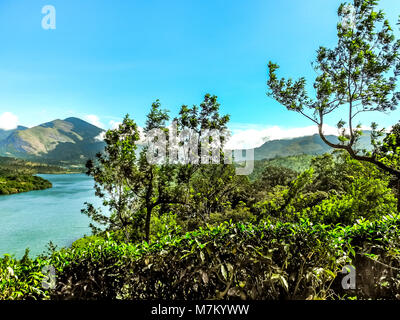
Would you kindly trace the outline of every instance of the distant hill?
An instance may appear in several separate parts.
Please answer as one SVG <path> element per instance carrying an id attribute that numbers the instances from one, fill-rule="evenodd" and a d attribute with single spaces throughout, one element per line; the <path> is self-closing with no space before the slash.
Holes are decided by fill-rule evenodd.
<path id="1" fill-rule="evenodd" d="M 27 129 L 27 127 L 19 126 L 15 129 L 10 130 L 6 130 L 0 129 L 0 141 L 1 141 L 7 138 L 14 132 L 18 130 L 23 130 Z"/>
<path id="2" fill-rule="evenodd" d="M 283 157 L 279 157 L 270 159 L 256 160 L 254 163 L 254 168 L 253 172 L 249 176 L 250 180 L 254 181 L 259 178 L 260 178 L 265 168 L 270 166 L 277 167 L 283 167 L 294 170 L 299 173 L 303 172 L 311 167 L 311 162 L 315 155 L 309 155 L 303 154 L 301 155 L 289 156 Z"/>
<path id="3" fill-rule="evenodd" d="M 11 157 L 63 166 L 66 165 L 75 165 L 82 166 L 88 159 L 93 158 L 95 154 L 103 150 L 105 145 L 98 137 L 104 130 L 78 118 L 71 117 L 63 120 L 59 119 L 30 128 L 23 127 L 21 126 L 13 130 L 0 130 L 0 156 Z M 303 155 L 319 155 L 333 150 L 324 143 L 318 134 L 310 136 L 305 136 L 296 138 L 268 141 L 261 146 L 255 149 L 255 160 L 273 159 L 273 158 Z M 358 148 L 363 149 L 370 149 L 370 132 L 365 131 L 358 144 Z M 338 138 L 333 135 L 328 135 L 327 139 L 334 143 L 338 143 Z M 140 153 L 141 147 L 139 144 L 137 153 Z"/>
<path id="4" fill-rule="evenodd" d="M 0 157 L 0 175 L 8 174 L 15 175 L 20 175 L 24 174 L 28 175 L 37 174 L 54 174 L 71 173 L 75 173 L 82 172 L 82 170 L 71 168 L 70 167 L 66 168 L 61 167 L 47 164 L 29 161 L 8 157 Z"/>
<path id="5" fill-rule="evenodd" d="M 23 159 L 34 160 L 41 160 L 49 162 L 83 163 L 88 159 L 94 157 L 97 152 L 102 151 L 105 143 L 97 139 L 97 138 L 104 130 L 78 118 L 72 118 L 61 120 L 59 119 L 30 128 L 20 127 L 7 134 L 4 131 L 0 138 L 0 156 L 14 157 Z"/>
<path id="6" fill-rule="evenodd" d="M 281 157 L 294 156 L 303 154 L 310 155 L 320 155 L 334 150 L 326 144 L 320 137 L 318 134 L 310 136 L 305 136 L 296 138 L 268 141 L 254 150 L 255 160 L 272 159 L 272 158 Z M 371 149 L 370 138 L 370 132 L 366 130 L 357 143 L 357 149 Z M 331 135 L 326 136 L 327 140 L 333 143 L 339 143 L 337 136 Z"/>

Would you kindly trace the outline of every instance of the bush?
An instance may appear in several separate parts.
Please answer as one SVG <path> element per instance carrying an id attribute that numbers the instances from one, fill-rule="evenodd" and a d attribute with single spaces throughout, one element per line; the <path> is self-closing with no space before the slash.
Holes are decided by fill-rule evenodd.
<path id="1" fill-rule="evenodd" d="M 0 299 L 216 299 L 332 299 L 355 297 L 359 299 L 378 298 L 396 299 L 400 290 L 400 228 L 400 215 L 391 215 L 375 221 L 360 220 L 353 226 L 331 226 L 313 223 L 308 220 L 302 220 L 298 223 L 290 223 L 263 221 L 256 225 L 239 223 L 223 223 L 218 226 L 210 226 L 178 236 L 167 235 L 152 243 L 127 244 L 114 241 L 112 234 L 102 238 L 88 238 L 84 245 L 76 245 L 72 248 L 55 251 L 47 257 L 29 259 L 27 254 L 21 261 L 8 256 L 0 260 Z M 341 283 L 343 265 L 354 264 L 357 274 L 357 290 L 342 290 Z M 57 287 L 53 290 L 43 290 L 41 283 L 44 278 L 42 267 L 52 265 L 57 272 Z"/>
<path id="2" fill-rule="evenodd" d="M 263 222 L 257 225 L 239 223 L 235 224 L 224 223 L 216 227 L 209 227 L 175 237 L 167 236 L 150 245 L 146 243 L 137 245 L 119 244 L 109 240 L 93 243 L 85 250 L 77 251 L 65 258 L 59 284 L 52 297 L 56 299 L 78 298 L 83 299 L 106 298 L 145 299 L 336 299 L 350 293 L 343 290 L 340 285 L 341 277 L 337 277 L 345 264 L 354 264 L 358 273 L 358 292 L 349 292 L 359 298 L 382 297 L 394 298 L 400 287 L 397 269 L 400 265 L 398 250 L 400 236 L 398 216 L 391 216 L 379 221 L 371 222 L 363 219 L 353 226 L 332 228 L 324 225 L 315 225 L 306 219 L 296 224 Z M 365 274 L 368 270 L 376 271 L 373 284 Z"/>
<path id="3" fill-rule="evenodd" d="M 45 276 L 42 272 L 43 267 L 47 265 L 47 261 L 38 258 L 33 260 L 29 259 L 29 250 L 27 250 L 23 258 L 19 260 L 14 259 L 11 255 L 6 255 L 0 259 L 0 300 L 6 299 L 10 300 L 27 299 L 31 300 L 44 299 L 48 298 L 48 292 L 42 288 L 42 282 Z"/>

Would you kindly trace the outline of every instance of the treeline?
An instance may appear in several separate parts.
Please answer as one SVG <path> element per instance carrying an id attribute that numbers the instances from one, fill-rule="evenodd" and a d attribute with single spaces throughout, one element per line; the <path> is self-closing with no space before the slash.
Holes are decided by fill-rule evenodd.
<path id="1" fill-rule="evenodd" d="M 7 157 L 0 157 L 0 172 L 3 172 L 19 174 L 56 174 L 71 173 L 82 172 L 82 169 L 67 167 L 63 167 L 55 165 L 44 163 L 34 162 L 15 158 Z"/>
<path id="2" fill-rule="evenodd" d="M 33 174 L 46 173 L 64 173 L 66 170 L 60 167 L 52 166 L 45 164 L 31 162 L 19 159 L 4 157 L 0 157 L 0 195 L 6 195 L 51 188 L 52 184 L 47 180 Z"/>
<path id="3" fill-rule="evenodd" d="M 313 155 L 302 154 L 298 155 L 283 157 L 276 157 L 271 159 L 259 160 L 254 160 L 254 168 L 253 172 L 249 175 L 249 179 L 253 181 L 261 177 L 262 174 L 266 167 L 277 167 L 290 169 L 296 172 L 300 173 L 310 168 L 312 159 L 316 156 Z"/>
<path id="4" fill-rule="evenodd" d="M 6 195 L 19 193 L 31 191 L 36 190 L 41 190 L 51 188 L 52 184 L 47 180 L 40 177 L 26 174 L 11 174 L 3 172 L 2 173 L 0 169 L 0 195 Z"/>

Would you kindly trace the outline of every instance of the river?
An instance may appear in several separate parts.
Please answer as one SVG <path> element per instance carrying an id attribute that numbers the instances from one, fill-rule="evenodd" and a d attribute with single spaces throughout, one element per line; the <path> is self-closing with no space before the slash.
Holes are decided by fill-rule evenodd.
<path id="1" fill-rule="evenodd" d="M 101 206 L 101 200 L 95 196 L 93 187 L 94 183 L 93 179 L 83 174 L 73 174 L 53 175 L 41 174 L 40 176 L 52 182 L 54 188 L 11 195 L 0 196 L 0 257 L 7 253 L 20 257 L 24 254 L 26 248 L 30 248 L 30 256 L 35 256 L 46 251 L 47 244 L 51 241 L 60 248 L 70 246 L 73 241 L 85 235 L 90 235 L 92 231 L 89 227 L 90 219 L 80 212 L 86 202 L 93 203 L 96 208 Z"/>

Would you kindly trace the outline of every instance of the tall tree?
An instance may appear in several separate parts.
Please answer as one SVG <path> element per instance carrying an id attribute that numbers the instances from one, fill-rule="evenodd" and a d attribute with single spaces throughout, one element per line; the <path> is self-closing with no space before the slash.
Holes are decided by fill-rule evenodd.
<path id="1" fill-rule="evenodd" d="M 148 145 L 140 152 L 139 168 L 141 175 L 141 181 L 143 193 L 143 207 L 146 213 L 145 222 L 145 239 L 148 243 L 150 239 L 150 231 L 151 219 L 154 209 L 167 205 L 186 202 L 185 198 L 184 187 L 177 182 L 177 165 L 168 161 L 168 153 L 160 164 L 148 162 L 149 145 Z M 166 123 L 169 119 L 168 110 L 162 109 L 159 100 L 153 103 L 150 111 L 147 116 L 146 125 L 144 129 L 144 133 L 148 140 L 148 144 L 154 143 L 161 137 L 149 137 L 149 133 L 155 129 L 159 129 L 167 137 L 169 130 Z M 168 148 L 168 141 L 166 141 L 165 147 Z"/>
<path id="2" fill-rule="evenodd" d="M 276 72 L 279 68 L 277 64 L 269 62 L 268 94 L 291 111 L 298 112 L 316 124 L 319 130 L 319 134 L 324 142 L 333 148 L 346 150 L 354 159 L 369 162 L 374 164 L 383 170 L 400 179 L 400 171 L 396 164 L 386 160 L 376 152 L 369 152 L 357 149 L 357 141 L 362 134 L 361 124 L 354 125 L 358 116 L 363 113 L 376 111 L 383 112 L 395 110 L 400 100 L 400 94 L 396 89 L 396 85 L 400 71 L 400 64 L 398 50 L 400 46 L 400 41 L 395 39 L 394 33 L 383 12 L 375 10 L 378 0 L 354 0 L 353 4 L 343 4 L 339 7 L 338 14 L 342 20 L 337 26 L 338 45 L 332 49 L 320 47 L 317 52 L 317 60 L 312 64 L 317 76 L 314 82 L 315 97 L 311 99 L 306 89 L 307 84 L 304 77 L 294 81 L 290 79 L 278 79 Z M 334 112 L 338 114 L 347 114 L 347 121 L 340 119 L 336 125 L 340 131 L 339 143 L 333 143 L 325 137 L 323 127 L 326 117 Z M 376 124 L 371 124 L 374 131 L 371 136 L 373 145 L 378 147 Z"/>
<path id="3" fill-rule="evenodd" d="M 178 147 L 182 147 L 186 140 L 194 133 L 200 135 L 210 129 L 224 131 L 230 116 L 219 116 L 219 106 L 216 96 L 211 96 L 207 94 L 200 105 L 200 109 L 196 106 L 189 108 L 182 106 L 179 117 L 175 119 L 177 125 L 176 132 L 170 133 L 171 128 L 168 124 L 169 119 L 168 110 L 161 109 L 161 105 L 158 100 L 152 104 L 151 109 L 147 116 L 146 124 L 143 130 L 144 138 L 147 142 L 141 151 L 138 160 L 136 156 L 137 145 L 139 141 L 139 131 L 134 121 L 127 115 L 121 125 L 116 130 L 108 130 L 105 137 L 106 146 L 104 152 L 97 155 L 96 160 L 87 162 L 87 174 L 94 178 L 96 195 L 102 198 L 104 206 L 108 207 L 111 215 L 103 214 L 91 204 L 86 204 L 86 208 L 81 211 L 86 214 L 99 224 L 106 225 L 109 230 L 124 230 L 127 240 L 139 240 L 144 232 L 145 241 L 150 241 L 151 218 L 156 209 L 159 214 L 167 213 L 173 204 L 193 208 L 189 203 L 194 201 L 190 190 L 194 190 L 192 180 L 198 169 L 197 179 L 203 169 L 201 163 L 179 163 L 172 152 L 175 138 L 178 142 Z M 159 164 L 149 160 L 149 154 L 156 152 L 157 148 L 152 148 L 159 142 L 164 142 L 165 152 Z M 224 170 L 216 170 L 212 178 L 216 180 L 226 176 L 231 180 L 235 180 Z M 196 139 L 193 152 L 202 152 L 203 141 Z M 184 149 L 184 157 L 188 159 L 189 149 Z M 222 135 L 220 146 L 218 152 L 222 149 L 224 138 Z M 93 231 L 100 231 L 92 223 Z M 210 143 L 213 138 L 211 137 L 205 143 Z M 214 198 L 214 203 L 217 196 L 213 192 Z M 180 132 L 184 134 L 177 137 Z"/>
<path id="4" fill-rule="evenodd" d="M 86 165 L 88 175 L 93 176 L 95 183 L 95 194 L 103 200 L 103 205 L 110 213 L 103 214 L 101 210 L 96 208 L 90 203 L 85 203 L 86 207 L 81 212 L 87 215 L 98 225 L 91 224 L 92 229 L 95 233 L 100 231 L 99 225 L 105 225 L 108 230 L 122 230 L 125 234 L 127 242 L 140 228 L 140 219 L 132 213 L 139 214 L 140 205 L 138 200 L 141 194 L 140 172 L 138 169 L 136 158 L 136 150 L 139 139 L 139 132 L 136 123 L 126 115 L 122 123 L 114 130 L 108 130 L 105 135 L 104 141 L 106 145 L 103 152 L 97 154 L 95 161 L 89 160 Z"/>
<path id="5" fill-rule="evenodd" d="M 188 218 L 199 217 L 203 220 L 207 219 L 210 213 L 220 205 L 229 192 L 235 189 L 239 179 L 234 175 L 234 169 L 232 165 L 223 163 L 225 157 L 223 150 L 225 144 L 228 137 L 227 124 L 231 116 L 220 114 L 220 105 L 215 95 L 206 94 L 201 104 L 190 107 L 183 105 L 180 110 L 179 115 L 174 120 L 177 125 L 177 134 L 184 133 L 180 140 L 181 144 L 190 144 L 193 137 L 196 137 L 192 146 L 192 150 L 187 150 L 187 155 L 189 159 L 192 151 L 197 158 L 179 167 L 179 181 L 187 185 L 188 189 L 191 193 L 191 202 L 180 210 L 179 214 L 184 215 Z M 215 136 L 209 133 L 213 131 L 219 134 Z M 208 150 L 206 146 L 212 146 Z"/>
<path id="6" fill-rule="evenodd" d="M 167 125 L 169 119 L 168 110 L 162 110 L 159 101 L 153 103 L 151 110 L 147 117 L 146 125 L 143 132 L 147 137 L 152 130 L 157 129 L 166 134 L 166 151 L 162 163 L 155 164 L 148 161 L 148 146 L 141 151 L 139 168 L 142 173 L 142 181 L 144 193 L 144 207 L 146 212 L 145 231 L 147 242 L 150 236 L 150 223 L 154 208 L 161 214 L 167 213 L 174 206 L 180 208 L 186 212 L 194 209 L 193 204 L 195 188 L 193 183 L 209 165 L 205 166 L 201 163 L 202 147 L 203 140 L 199 139 L 208 130 L 216 130 L 221 133 L 227 129 L 226 125 L 229 120 L 229 115 L 220 116 L 219 112 L 220 106 L 216 96 L 206 94 L 200 107 L 194 106 L 190 108 L 185 105 L 182 106 L 178 117 L 174 118 L 175 128 Z M 221 134 L 219 144 L 221 151 L 223 146 L 225 137 Z M 155 143 L 159 137 L 150 137 L 149 143 Z M 227 175 L 223 172 L 216 171 L 222 176 Z M 217 174 L 212 177 L 217 180 L 220 175 Z M 182 152 L 175 153 L 180 147 Z M 186 147 L 191 143 L 192 149 Z M 211 137 L 207 142 L 213 142 Z"/>

